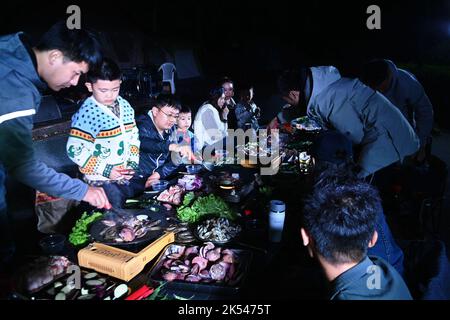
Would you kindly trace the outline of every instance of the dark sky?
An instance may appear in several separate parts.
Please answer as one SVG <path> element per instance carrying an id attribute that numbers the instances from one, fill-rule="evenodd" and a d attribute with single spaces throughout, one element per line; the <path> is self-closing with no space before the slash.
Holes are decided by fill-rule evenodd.
<path id="1" fill-rule="evenodd" d="M 221 61 L 231 60 L 231 64 L 235 63 L 238 56 L 250 57 L 263 51 L 265 55 L 275 54 L 277 59 L 286 64 L 293 64 L 300 60 L 306 64 L 331 64 L 349 66 L 372 57 L 382 56 L 406 62 L 430 62 L 432 50 L 450 45 L 450 0 L 420 1 L 359 1 L 355 3 L 347 1 L 281 1 L 270 1 L 275 4 L 259 1 L 229 1 L 145 1 L 146 5 L 132 1 L 124 1 L 120 4 L 102 1 L 78 2 L 68 2 L 60 1 L 49 4 L 43 1 L 23 4 L 19 1 L 10 1 L 2 6 L 0 17 L 1 34 L 22 30 L 37 34 L 41 33 L 57 20 L 68 16 L 65 12 L 68 5 L 78 3 L 82 12 L 82 23 L 100 30 L 123 30 L 138 31 L 165 45 L 183 43 L 201 50 L 205 56 L 212 56 Z M 382 21 L 382 30 L 370 30 L 366 29 L 367 8 L 372 3 L 381 7 Z M 270 52 L 270 48 L 277 48 L 276 53 Z"/>

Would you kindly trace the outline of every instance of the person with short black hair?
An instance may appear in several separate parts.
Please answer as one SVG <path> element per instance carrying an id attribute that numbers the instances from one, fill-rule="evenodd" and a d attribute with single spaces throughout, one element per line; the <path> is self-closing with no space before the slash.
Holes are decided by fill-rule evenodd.
<path id="1" fill-rule="evenodd" d="M 185 105 L 182 105 L 177 122 L 177 143 L 183 145 L 189 145 L 194 153 L 196 151 L 195 144 L 195 137 L 193 132 L 189 130 L 192 124 L 192 113 L 191 108 Z"/>
<path id="2" fill-rule="evenodd" d="M 234 99 L 233 99 L 235 91 L 234 90 L 234 82 L 228 77 L 224 77 L 221 82 L 221 87 L 223 88 L 225 97 L 225 104 L 231 109 L 235 107 L 236 103 Z"/>
<path id="3" fill-rule="evenodd" d="M 72 117 L 71 131 L 67 143 L 67 153 L 70 159 L 76 163 L 83 174 L 85 181 L 91 185 L 100 186 L 109 183 L 126 183 L 131 178 L 138 167 L 139 157 L 139 139 L 138 130 L 134 117 L 134 110 L 126 100 L 119 96 L 121 81 L 121 71 L 119 67 L 113 60 L 105 58 L 97 69 L 90 70 L 87 75 L 86 88 L 93 94 L 83 102 L 80 108 Z"/>
<path id="4" fill-rule="evenodd" d="M 171 94 L 159 94 L 147 114 L 139 115 L 136 120 L 139 131 L 140 148 L 139 153 L 139 166 L 135 174 L 128 184 L 111 184 L 105 185 L 105 189 L 110 197 L 114 207 L 123 208 L 127 199 L 142 194 L 146 188 L 150 187 L 152 183 L 167 177 L 176 171 L 179 164 L 176 164 L 171 160 L 179 155 L 191 159 L 193 153 L 190 146 L 182 145 L 178 144 L 176 138 L 176 128 L 175 124 L 178 118 L 181 107 L 180 103 Z"/>
<path id="5" fill-rule="evenodd" d="M 380 94 L 365 85 L 357 79 L 341 78 L 339 74 L 334 67 L 316 67 L 287 70 L 280 75 L 278 81 L 278 87 L 283 99 L 288 103 L 295 106 L 314 120 L 324 129 L 334 129 L 345 135 L 352 141 L 353 145 L 359 147 L 360 151 L 356 158 L 359 169 L 358 177 L 364 178 L 394 163 L 403 161 L 405 157 L 412 155 L 419 149 L 419 140 L 413 129 L 397 108 Z"/>
<path id="6" fill-rule="evenodd" d="M 412 299 L 408 288 L 400 275 L 391 265 L 384 260 L 375 256 L 367 256 L 367 250 L 375 245 L 378 237 L 375 227 L 380 201 L 377 191 L 370 185 L 361 181 L 351 181 L 343 182 L 340 181 L 323 185 L 320 189 L 316 189 L 305 201 L 303 213 L 303 225 L 301 229 L 301 237 L 311 257 L 317 259 L 326 277 L 330 282 L 330 300 L 366 300 L 370 299 L 393 300 L 408 300 Z"/>
<path id="7" fill-rule="evenodd" d="M 433 107 L 423 87 L 412 73 L 397 67 L 392 61 L 384 59 L 376 59 L 364 64 L 361 81 L 373 89 L 378 91 L 382 94 L 399 109 L 415 130 L 420 140 L 420 149 L 414 156 L 419 163 L 425 159 L 426 153 L 426 149 L 430 149 L 431 132 L 433 127 Z"/>
<path id="8" fill-rule="evenodd" d="M 236 105 L 235 109 L 235 113 L 237 121 L 237 128 L 245 130 L 251 128 L 257 132 L 259 128 L 258 120 L 260 116 L 260 110 L 254 102 L 253 100 L 254 96 L 254 89 L 252 85 L 246 84 L 242 84 L 239 89 L 239 99 Z"/>
<path id="9" fill-rule="evenodd" d="M 311 154 L 315 160 L 314 173 L 314 190 L 320 190 L 330 184 L 341 184 L 358 182 L 356 165 L 353 160 L 352 142 L 344 135 L 335 130 L 323 131 L 314 139 L 314 143 L 311 149 Z M 375 230 L 377 231 L 379 239 L 373 247 L 369 248 L 369 254 L 378 256 L 382 258 L 392 265 L 402 276 L 404 272 L 404 256 L 403 252 L 396 242 L 387 223 L 383 208 L 380 203 L 376 220 L 376 225 Z"/>
<path id="10" fill-rule="evenodd" d="M 235 115 L 236 102 L 235 101 L 233 97 L 234 97 L 235 93 L 235 87 L 234 82 L 231 78 L 227 77 L 224 77 L 221 82 L 220 85 L 223 89 L 225 97 L 225 105 L 229 112 L 227 120 L 228 124 L 228 129 L 237 129 L 238 127 L 237 121 L 238 121 Z"/>
<path id="11" fill-rule="evenodd" d="M 26 35 L 21 32 L 0 37 L 0 150 L 0 218 L 0 260 L 8 258 L 15 249 L 13 243 L 6 212 L 5 183 L 6 174 L 30 187 L 54 196 L 81 201 L 85 201 L 98 208 L 109 207 L 109 202 L 102 188 L 91 187 L 79 180 L 57 172 L 37 159 L 33 147 L 32 131 L 33 125 L 33 115 L 37 113 L 40 105 L 43 91 L 48 87 L 54 91 L 77 85 L 80 76 L 96 66 L 102 59 L 102 54 L 99 43 L 93 33 L 83 29 L 68 30 L 64 20 L 51 27 L 42 37 L 35 48 L 31 45 Z"/>

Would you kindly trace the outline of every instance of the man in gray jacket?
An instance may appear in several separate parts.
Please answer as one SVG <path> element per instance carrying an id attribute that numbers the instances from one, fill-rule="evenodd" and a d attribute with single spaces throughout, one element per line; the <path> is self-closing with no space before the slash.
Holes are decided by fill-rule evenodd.
<path id="1" fill-rule="evenodd" d="M 378 91 L 382 94 L 400 110 L 415 130 L 420 140 L 420 148 L 415 157 L 418 162 L 422 162 L 425 157 L 425 150 L 431 137 L 431 132 L 433 125 L 433 107 L 423 88 L 414 75 L 407 71 L 399 68 L 390 60 L 379 59 L 381 60 L 374 60 L 364 65 L 363 72 L 361 79 L 365 84 Z"/>
<path id="2" fill-rule="evenodd" d="M 32 137 L 33 115 L 37 113 L 41 100 L 41 93 L 47 86 L 55 91 L 76 85 L 81 74 L 86 73 L 91 66 L 95 66 L 102 58 L 99 44 L 92 34 L 84 30 L 68 30 L 64 23 L 58 23 L 45 33 L 36 47 L 32 47 L 23 33 L 0 36 L 0 221 L 0 270 L 3 261 L 9 260 L 15 250 L 8 222 L 5 194 L 5 182 L 6 174 L 19 181 L 33 188 L 51 195 L 76 200 L 85 201 L 98 208 L 109 207 L 109 202 L 102 188 L 91 187 L 79 180 L 57 172 L 38 160 L 34 154 Z"/>
<path id="3" fill-rule="evenodd" d="M 402 160 L 407 156 L 411 155 L 419 149 L 419 140 L 413 129 L 397 108 L 380 94 L 365 85 L 357 79 L 340 78 L 336 74 L 335 67 L 321 67 L 303 68 L 295 70 L 287 70 L 281 74 L 278 80 L 279 89 L 285 101 L 292 105 L 296 105 L 304 112 L 319 123 L 326 129 L 335 129 L 345 135 L 360 149 L 359 156 L 355 159 L 360 168 L 359 177 L 366 177 L 391 164 Z"/>

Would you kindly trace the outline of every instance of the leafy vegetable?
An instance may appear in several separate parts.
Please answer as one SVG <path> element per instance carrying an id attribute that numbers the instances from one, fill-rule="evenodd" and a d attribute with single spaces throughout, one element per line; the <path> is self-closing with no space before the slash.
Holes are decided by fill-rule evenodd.
<path id="1" fill-rule="evenodd" d="M 194 196 L 193 193 L 187 193 L 183 202 L 183 206 L 177 209 L 177 215 L 179 219 L 183 222 L 196 223 L 203 215 L 209 214 L 234 220 L 237 216 L 236 214 L 223 199 L 211 194 L 207 196 L 197 198 L 190 207 L 189 205 L 192 200 Z"/>
<path id="2" fill-rule="evenodd" d="M 188 206 L 192 201 L 193 199 L 194 201 L 195 196 L 193 192 L 191 192 L 187 193 L 184 197 L 183 202 L 183 206 Z"/>
<path id="3" fill-rule="evenodd" d="M 267 197 L 271 197 L 271 196 L 273 192 L 273 188 L 269 186 L 261 186 L 259 189 L 260 193 Z"/>
<path id="4" fill-rule="evenodd" d="M 78 219 L 69 236 L 69 241 L 74 245 L 81 245 L 87 242 L 89 239 L 88 227 L 94 222 L 100 219 L 104 214 L 100 212 L 94 212 L 91 214 L 84 212 L 79 220 Z"/>

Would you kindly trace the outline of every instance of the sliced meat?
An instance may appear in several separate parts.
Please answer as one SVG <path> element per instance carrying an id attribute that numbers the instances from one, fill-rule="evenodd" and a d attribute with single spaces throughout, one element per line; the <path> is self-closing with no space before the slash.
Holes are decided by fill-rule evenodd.
<path id="1" fill-rule="evenodd" d="M 202 257 L 198 256 L 192 260 L 192 264 L 197 264 L 199 267 L 199 271 L 200 271 L 204 270 L 207 266 L 208 262 L 208 260 Z"/>
<path id="2" fill-rule="evenodd" d="M 198 276 L 194 275 L 190 275 L 186 277 L 185 281 L 195 283 L 201 282 L 200 281 L 203 279 Z"/>
<path id="3" fill-rule="evenodd" d="M 203 279 L 211 279 L 211 278 L 210 274 L 208 270 L 203 270 L 199 272 L 199 276 Z"/>
<path id="4" fill-rule="evenodd" d="M 235 261 L 234 256 L 227 254 L 222 256 L 222 261 L 226 263 L 232 264 L 236 262 Z"/>
<path id="5" fill-rule="evenodd" d="M 170 269 L 170 267 L 172 263 L 174 260 L 170 259 L 165 259 L 164 263 L 163 261 L 163 266 L 168 269 Z"/>
<path id="6" fill-rule="evenodd" d="M 186 248 L 185 253 L 186 256 L 188 256 L 192 254 L 198 254 L 199 250 L 199 247 L 197 246 L 193 246 Z"/>
<path id="7" fill-rule="evenodd" d="M 206 254 L 209 253 L 207 252 L 215 248 L 214 244 L 211 242 L 206 242 L 204 246 L 200 248 L 200 256 L 204 257 L 205 258 L 206 258 Z"/>
<path id="8" fill-rule="evenodd" d="M 215 245 L 211 242 L 206 242 L 205 245 L 205 249 L 209 251 L 210 250 L 214 249 L 215 247 Z"/>
<path id="9" fill-rule="evenodd" d="M 199 269 L 200 268 L 198 264 L 194 264 L 190 270 L 191 274 L 194 275 L 198 275 Z"/>
<path id="10" fill-rule="evenodd" d="M 169 282 L 174 280 L 177 279 L 178 275 L 177 273 L 170 271 L 166 272 L 165 272 L 162 277 L 167 281 L 169 281 Z"/>
<path id="11" fill-rule="evenodd" d="M 237 255 L 236 254 L 233 250 L 228 249 L 224 249 L 222 252 L 223 258 L 221 259 L 225 262 L 230 263 L 236 263 L 238 259 Z"/>
<path id="12" fill-rule="evenodd" d="M 209 261 L 214 262 L 220 259 L 221 257 L 221 253 L 220 255 L 221 249 L 222 248 L 218 247 L 213 250 L 208 251 L 206 255 L 206 259 Z"/>
<path id="13" fill-rule="evenodd" d="M 201 282 L 199 281 L 203 279 L 199 276 L 195 275 L 190 274 L 192 275 L 188 275 L 185 279 L 186 281 L 191 282 Z"/>
<path id="14" fill-rule="evenodd" d="M 218 263 L 211 266 L 210 271 L 211 278 L 215 280 L 220 281 L 224 280 L 226 273 L 225 267 L 219 263 Z"/>
<path id="15" fill-rule="evenodd" d="M 122 229 L 119 234 L 120 238 L 124 240 L 126 242 L 130 242 L 134 240 L 135 238 L 135 234 L 133 230 L 134 229 L 128 228 L 130 227 L 126 227 Z"/>
<path id="16" fill-rule="evenodd" d="M 185 280 L 186 276 L 186 274 L 182 273 L 177 273 L 176 276 L 175 280 L 183 280 L 181 281 Z"/>

